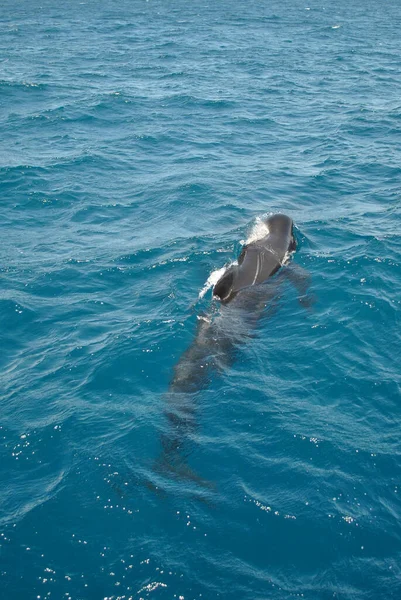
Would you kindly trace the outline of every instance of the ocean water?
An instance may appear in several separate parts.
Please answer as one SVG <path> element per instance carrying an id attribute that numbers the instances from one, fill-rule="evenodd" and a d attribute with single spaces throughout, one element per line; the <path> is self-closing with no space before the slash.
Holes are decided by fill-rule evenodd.
<path id="1" fill-rule="evenodd" d="M 347 2 L 196 0 L 5 1 L 0 4 L 0 195 L 1 206 L 0 287 L 0 597 L 6 599 L 97 599 L 266 600 L 303 599 L 384 600 L 401 598 L 401 317 L 401 139 L 400 4 L 396 0 Z M 229 362 L 204 385 L 184 396 L 191 418 L 174 428 L 167 418 L 173 368 L 194 341 L 199 316 L 219 311 L 209 292 L 198 298 L 210 274 L 234 259 L 264 213 L 285 212 L 295 220 L 298 249 L 291 260 L 310 274 L 314 305 L 305 310 L 291 284 L 281 285 L 273 310 L 268 309 Z M 180 446 L 182 468 L 173 473 L 159 459 L 169 441 Z"/>

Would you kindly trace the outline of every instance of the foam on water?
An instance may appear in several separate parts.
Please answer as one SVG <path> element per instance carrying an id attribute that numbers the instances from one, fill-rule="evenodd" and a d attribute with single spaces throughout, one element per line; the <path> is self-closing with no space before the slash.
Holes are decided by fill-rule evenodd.
<path id="1" fill-rule="evenodd" d="M 257 216 L 245 242 L 245 244 L 249 244 L 257 241 L 264 238 L 270 232 L 267 225 L 266 220 L 272 213 L 267 213 L 261 216 Z"/>
<path id="2" fill-rule="evenodd" d="M 224 274 L 229 267 L 232 263 L 229 264 L 219 269 L 217 269 L 211 272 L 208 278 L 203 287 L 199 293 L 199 299 L 203 298 L 209 289 L 215 285 Z"/>

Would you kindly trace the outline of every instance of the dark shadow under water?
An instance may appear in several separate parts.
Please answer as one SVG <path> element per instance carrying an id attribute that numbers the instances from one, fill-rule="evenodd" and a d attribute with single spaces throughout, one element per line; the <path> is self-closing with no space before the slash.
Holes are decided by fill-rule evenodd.
<path id="1" fill-rule="evenodd" d="M 235 360 L 241 346 L 255 335 L 255 330 L 261 318 L 269 317 L 277 311 L 281 295 L 280 291 L 284 282 L 289 281 L 297 288 L 300 303 L 307 309 L 313 304 L 314 298 L 308 292 L 310 284 L 310 275 L 295 263 L 282 268 L 277 274 L 262 284 L 253 286 L 243 290 L 229 303 L 225 305 L 213 301 L 210 311 L 205 315 L 198 316 L 197 330 L 193 342 L 181 356 L 174 368 L 173 376 L 164 400 L 165 427 L 160 439 L 161 445 L 161 453 L 155 464 L 155 471 L 160 475 L 193 482 L 207 488 L 214 487 L 211 483 L 204 480 L 191 469 L 188 461 L 194 445 L 193 439 L 197 429 L 197 398 L 200 391 L 206 388 L 214 377 L 230 368 Z"/>

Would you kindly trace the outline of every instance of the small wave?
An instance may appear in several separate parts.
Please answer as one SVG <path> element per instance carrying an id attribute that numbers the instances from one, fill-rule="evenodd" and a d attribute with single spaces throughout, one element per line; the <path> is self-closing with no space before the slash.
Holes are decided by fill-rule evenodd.
<path id="1" fill-rule="evenodd" d="M 33 82 L 23 81 L 0 80 L 0 88 L 21 89 L 21 90 L 34 89 L 43 90 L 47 88 L 47 84 Z"/>
<path id="2" fill-rule="evenodd" d="M 245 243 L 248 244 L 259 240 L 266 236 L 270 232 L 266 223 L 266 219 L 270 213 L 265 214 L 257 217 L 253 226 L 252 227 L 247 239 Z"/>
<path id="3" fill-rule="evenodd" d="M 204 297 L 208 290 L 216 284 L 226 271 L 229 265 L 227 265 L 219 269 L 214 270 L 209 276 L 203 287 L 199 293 L 198 297 L 201 299 Z"/>
<path id="4" fill-rule="evenodd" d="M 176 94 L 169 95 L 163 98 L 163 101 L 170 105 L 179 106 L 200 106 L 204 108 L 233 108 L 236 104 L 235 102 L 229 99 L 221 98 L 202 98 L 187 94 L 176 93 Z"/>

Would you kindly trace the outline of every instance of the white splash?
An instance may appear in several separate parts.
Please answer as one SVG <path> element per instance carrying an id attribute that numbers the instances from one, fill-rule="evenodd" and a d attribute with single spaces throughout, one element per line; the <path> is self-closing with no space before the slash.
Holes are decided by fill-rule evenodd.
<path id="1" fill-rule="evenodd" d="M 294 255 L 295 250 L 293 251 L 287 251 L 285 254 L 281 264 L 283 265 L 281 266 L 287 265 L 290 261 L 292 257 L 293 253 Z"/>
<path id="2" fill-rule="evenodd" d="M 199 299 L 203 298 L 209 289 L 217 283 L 222 276 L 226 271 L 228 267 L 227 265 L 222 268 L 216 270 L 212 272 L 209 276 L 202 289 L 199 293 Z"/>
<path id="3" fill-rule="evenodd" d="M 257 217 L 245 242 L 247 244 L 254 242 L 263 238 L 270 232 L 266 223 L 266 219 L 268 215 L 263 215 L 258 217 Z"/>
<path id="4" fill-rule="evenodd" d="M 211 323 L 211 319 L 206 317 L 202 315 L 197 315 L 197 319 L 200 320 L 201 320 L 207 323 Z"/>

